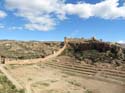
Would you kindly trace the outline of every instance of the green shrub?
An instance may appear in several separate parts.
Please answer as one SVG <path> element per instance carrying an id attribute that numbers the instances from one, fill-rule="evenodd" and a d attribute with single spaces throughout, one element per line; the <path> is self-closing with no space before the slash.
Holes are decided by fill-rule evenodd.
<path id="1" fill-rule="evenodd" d="M 24 92 L 23 88 L 22 90 L 17 90 L 15 86 L 15 85 L 12 84 L 6 77 L 7 76 L 1 75 L 0 76 L 0 85 L 2 85 L 4 87 L 0 89 L 0 93 L 24 93 Z"/>

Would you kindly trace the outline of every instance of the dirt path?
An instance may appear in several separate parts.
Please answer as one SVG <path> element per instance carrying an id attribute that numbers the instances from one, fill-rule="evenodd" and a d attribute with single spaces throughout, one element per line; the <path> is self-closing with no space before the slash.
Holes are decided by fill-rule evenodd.
<path id="1" fill-rule="evenodd" d="M 27 81 L 25 89 L 27 91 L 24 93 L 32 93 L 31 86 L 31 82 L 29 82 Z"/>
<path id="2" fill-rule="evenodd" d="M 23 89 L 23 88 L 13 77 L 9 74 L 8 73 L 6 69 L 3 67 L 5 66 L 0 64 L 0 70 L 3 74 L 4 72 L 4 74 L 13 84 L 14 85 L 15 85 L 17 89 Z"/>
<path id="3" fill-rule="evenodd" d="M 18 60 L 8 61 L 4 64 L 33 64 L 46 61 L 56 57 L 62 53 L 65 49 L 66 47 L 66 43 L 63 47 L 63 48 L 60 49 L 60 50 L 53 54 L 45 57 L 45 58 L 32 59 L 22 60 Z"/>
<path id="4" fill-rule="evenodd" d="M 32 93 L 31 85 L 34 83 L 39 81 L 40 80 L 36 80 L 32 81 L 27 81 L 25 89 L 27 91 L 24 93 Z"/>

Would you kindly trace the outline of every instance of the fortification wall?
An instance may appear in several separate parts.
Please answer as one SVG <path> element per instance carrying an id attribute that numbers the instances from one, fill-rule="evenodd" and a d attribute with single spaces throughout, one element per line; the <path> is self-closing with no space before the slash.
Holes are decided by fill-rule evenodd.
<path id="1" fill-rule="evenodd" d="M 82 38 L 69 38 L 65 37 L 64 40 L 64 42 L 65 44 L 69 42 L 76 43 L 83 43 L 87 41 L 86 39 Z"/>

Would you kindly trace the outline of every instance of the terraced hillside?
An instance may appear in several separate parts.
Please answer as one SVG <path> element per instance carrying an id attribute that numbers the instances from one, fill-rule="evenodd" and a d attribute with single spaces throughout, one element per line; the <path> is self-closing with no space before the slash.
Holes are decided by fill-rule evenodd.
<path id="1" fill-rule="evenodd" d="M 104 75 L 103 74 L 100 69 L 94 66 L 86 65 L 71 64 L 68 59 L 66 62 L 64 60 L 60 60 L 57 58 L 58 60 L 55 59 L 42 64 L 24 65 L 9 65 L 5 67 L 7 67 L 7 71 L 9 72 L 11 76 L 15 77 L 16 80 L 20 82 L 19 83 L 27 89 L 26 93 L 124 93 L 125 89 L 124 85 L 125 83 L 124 75 L 125 76 L 124 72 L 116 70 L 109 70 L 106 72 L 114 71 L 114 72 L 110 74 L 114 74 L 113 73 L 115 74 L 120 72 L 120 74 L 120 78 L 116 78 L 119 76 L 113 76 L 111 75 L 108 77 L 104 77 L 100 75 Z M 109 75 L 109 74 L 105 74 L 108 75 Z"/>
<path id="2" fill-rule="evenodd" d="M 5 56 L 7 58 L 12 58 L 21 59 L 25 59 L 38 58 L 43 57 L 48 55 L 53 54 L 54 51 L 58 51 L 63 45 L 63 43 L 59 42 L 47 42 L 31 41 L 26 41 L 28 42 L 21 41 L 17 41 L 5 40 L 1 40 L 0 43 L 0 54 L 1 56 Z"/>
<path id="3" fill-rule="evenodd" d="M 122 71 L 120 70 L 110 69 L 106 68 L 98 67 L 94 65 L 84 64 L 74 62 L 76 63 L 67 62 L 69 61 L 65 62 L 64 60 L 64 62 L 61 60 L 57 58 L 57 59 L 50 62 L 47 62 L 46 65 L 52 67 L 59 69 L 60 69 L 65 73 L 74 75 L 86 78 L 88 78 L 104 81 L 118 84 L 125 85 L 125 72 L 123 69 Z"/>

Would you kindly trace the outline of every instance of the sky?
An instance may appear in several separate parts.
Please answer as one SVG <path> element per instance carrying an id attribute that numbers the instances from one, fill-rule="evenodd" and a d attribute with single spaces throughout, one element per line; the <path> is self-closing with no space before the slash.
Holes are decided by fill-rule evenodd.
<path id="1" fill-rule="evenodd" d="M 27 40 L 52 41 L 61 41 L 66 37 L 76 37 L 80 38 L 82 37 L 86 38 L 90 38 L 94 36 L 99 39 L 103 39 L 105 41 L 111 41 L 116 42 L 125 43 L 125 0 L 0 0 L 0 39 L 19 40 Z"/>

